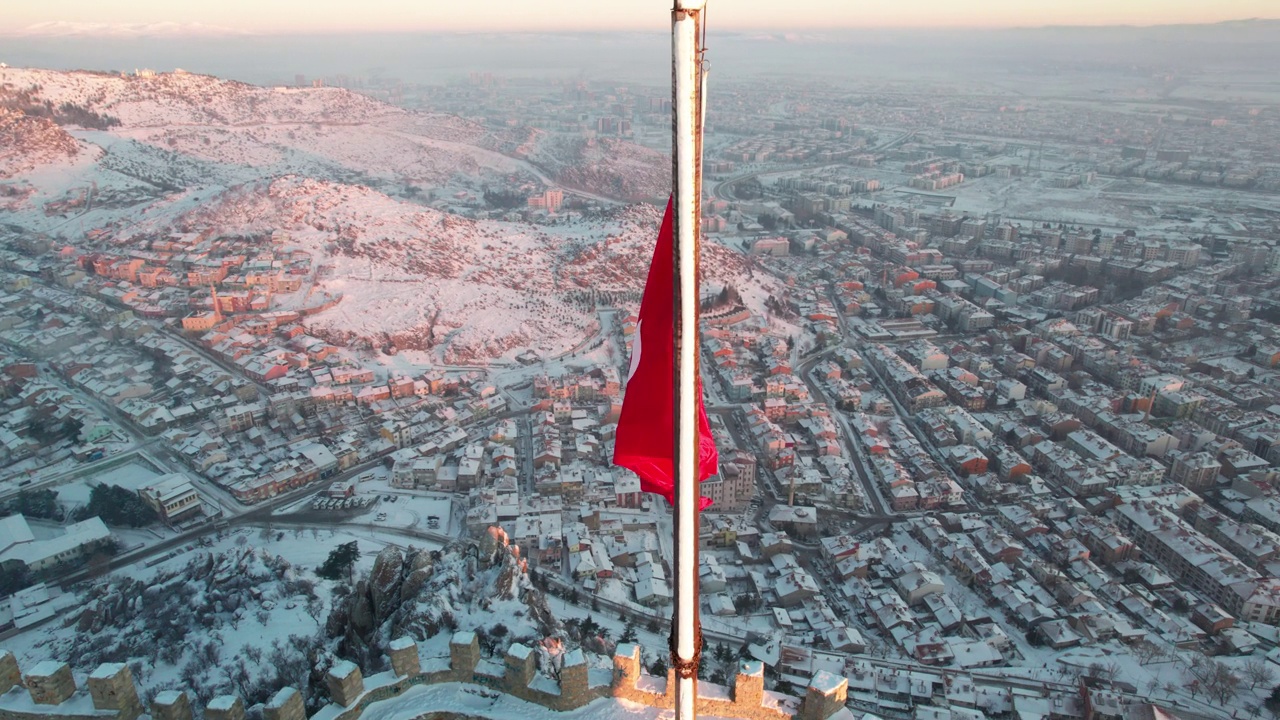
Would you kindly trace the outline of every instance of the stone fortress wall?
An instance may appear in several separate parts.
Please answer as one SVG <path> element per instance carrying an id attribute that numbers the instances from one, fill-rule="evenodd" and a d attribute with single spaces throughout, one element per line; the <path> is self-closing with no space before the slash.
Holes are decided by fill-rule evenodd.
<path id="1" fill-rule="evenodd" d="M 511 646 L 502 661 L 481 657 L 477 638 L 474 632 L 462 631 L 451 636 L 449 658 L 421 658 L 417 642 L 400 637 L 389 646 L 391 670 L 365 678 L 358 666 L 346 660 L 334 664 L 325 676 L 331 702 L 308 719 L 300 691 L 286 686 L 263 706 L 264 720 L 358 720 L 368 707 L 419 684 L 464 683 L 486 687 L 555 711 L 573 710 L 599 699 L 612 697 L 666 710 L 674 707 L 674 670 L 664 679 L 645 674 L 638 645 L 618 644 L 611 669 L 591 669 L 581 649 L 566 654 L 558 681 L 538 672 L 536 651 L 519 643 Z M 194 720 L 193 708 L 186 691 L 159 692 L 149 708 L 144 708 L 127 664 L 105 663 L 89 674 L 85 688 L 77 688 L 68 663 L 44 660 L 22 673 L 12 652 L 0 650 L 0 720 L 134 720 L 147 712 L 155 720 Z M 823 671 L 814 676 L 802 699 L 764 690 L 763 665 L 757 661 L 743 661 L 731 687 L 699 682 L 698 712 L 702 715 L 749 720 L 824 720 L 838 714 L 850 715 L 846 709 L 847 679 Z M 229 695 L 212 698 L 203 711 L 204 720 L 245 720 L 245 707 L 240 697 Z M 424 716 L 437 708 L 423 707 Z"/>

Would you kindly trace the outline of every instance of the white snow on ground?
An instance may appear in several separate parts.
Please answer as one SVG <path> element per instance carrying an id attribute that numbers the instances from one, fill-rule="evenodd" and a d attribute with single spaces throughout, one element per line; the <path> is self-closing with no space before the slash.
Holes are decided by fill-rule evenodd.
<path id="1" fill-rule="evenodd" d="M 137 462 L 130 462 L 99 473 L 89 475 L 56 488 L 60 500 L 67 504 L 83 504 L 88 502 L 92 487 L 101 484 L 118 486 L 133 491 L 146 485 L 161 475 L 151 468 Z"/>
<path id="2" fill-rule="evenodd" d="M 383 480 L 359 484 L 358 490 L 360 494 L 373 494 L 379 496 L 379 501 L 370 506 L 355 522 L 371 522 L 380 527 L 410 529 L 444 535 L 453 536 L 457 534 L 452 526 L 454 504 L 452 495 L 441 493 L 424 493 L 392 488 Z M 431 526 L 431 518 L 436 518 L 436 527 Z M 384 515 L 385 519 L 375 519 Z"/>
<path id="3" fill-rule="evenodd" d="M 130 603 L 140 603 L 124 627 L 106 626 L 95 632 L 85 619 L 86 598 L 83 594 L 62 617 L 74 620 L 68 625 L 57 622 L 20 632 L 6 640 L 5 647 L 17 655 L 21 667 L 27 668 L 44 659 L 69 660 L 77 673 L 89 672 L 108 655 L 118 661 L 141 662 L 133 668 L 143 694 L 190 685 L 183 680 L 184 669 L 195 660 L 205 687 L 220 687 L 231 680 L 220 675 L 245 662 L 250 670 L 267 676 L 266 666 L 249 659 L 255 648 L 262 653 L 261 663 L 267 663 L 272 643 L 285 644 L 292 636 L 313 638 L 328 616 L 335 583 L 317 577 L 313 572 L 336 546 L 355 540 L 360 551 L 355 574 L 371 570 L 376 554 L 389 544 L 409 545 L 405 538 L 373 532 L 321 529 L 245 528 L 224 535 L 207 547 L 195 543 L 180 549 L 178 554 L 151 567 L 133 566 L 96 581 L 90 591 L 104 583 L 135 578 L 143 589 L 166 581 L 195 561 L 198 566 L 211 558 L 233 558 L 234 571 L 214 576 L 214 580 L 190 601 L 203 621 L 193 622 L 185 631 L 175 657 L 163 657 L 153 664 L 147 656 L 152 638 L 143 619 L 147 604 L 163 602 L 150 596 L 126 599 Z M 232 578 L 246 572 L 260 579 L 253 584 L 263 594 L 240 608 L 240 616 L 218 604 Z M 294 579 L 313 582 L 316 600 L 309 602 L 304 594 L 288 595 L 286 589 Z M 201 663 L 203 648 L 211 643 L 220 647 L 225 667 L 219 671 L 216 663 Z M 110 603 L 110 594 L 94 593 L 99 616 Z M 122 650 L 108 651 L 119 641 Z M 163 587 L 174 588 L 172 578 Z M 239 662 L 226 662 L 234 655 Z M 430 544 L 417 541 L 418 548 Z M 206 579 L 196 583 L 204 588 Z"/>

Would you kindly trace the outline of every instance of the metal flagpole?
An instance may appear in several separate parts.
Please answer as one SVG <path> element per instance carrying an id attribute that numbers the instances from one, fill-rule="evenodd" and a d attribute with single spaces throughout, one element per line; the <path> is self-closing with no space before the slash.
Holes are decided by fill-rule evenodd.
<path id="1" fill-rule="evenodd" d="M 676 473 L 675 492 L 675 607 L 671 646 L 672 666 L 675 671 L 675 717 L 679 720 L 696 719 L 697 673 L 702 647 L 698 592 L 699 451 L 698 404 L 698 273 L 701 183 L 702 62 L 700 43 L 706 0 L 674 0 L 672 15 L 673 80 L 673 181 L 674 271 L 678 279 L 674 286 L 675 405 L 676 411 L 674 455 Z"/>

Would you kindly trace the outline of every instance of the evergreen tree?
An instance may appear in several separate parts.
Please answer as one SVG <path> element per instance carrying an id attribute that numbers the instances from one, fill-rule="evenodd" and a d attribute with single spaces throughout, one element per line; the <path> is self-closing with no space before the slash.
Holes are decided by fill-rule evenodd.
<path id="1" fill-rule="evenodd" d="M 25 565 L 16 563 L 12 569 L 7 569 L 0 567 L 0 596 L 8 596 L 30 586 L 32 582 L 29 571 Z"/>
<path id="2" fill-rule="evenodd" d="M 332 580 L 340 580 L 348 574 L 359 556 L 358 546 L 356 540 L 340 545 L 332 551 L 322 566 L 316 571 L 318 576 Z"/>
<path id="3" fill-rule="evenodd" d="M 733 656 L 727 645 L 723 643 L 717 643 L 714 651 L 715 659 L 722 664 L 731 662 L 733 660 Z"/>
<path id="4" fill-rule="evenodd" d="M 1277 685 L 1272 691 L 1268 697 L 1264 702 L 1264 705 L 1274 714 L 1280 714 L 1280 685 Z"/>
<path id="5" fill-rule="evenodd" d="M 108 525 L 140 527 L 154 523 L 158 518 L 156 512 L 134 492 L 118 486 L 101 484 L 93 487 L 89 503 L 74 514 L 74 519 L 82 520 L 97 516 Z"/>
<path id="6" fill-rule="evenodd" d="M 10 514 L 21 514 L 28 517 L 56 520 L 62 520 L 65 516 L 63 509 L 57 500 L 57 492 L 47 489 L 22 491 L 9 503 L 7 508 Z"/>

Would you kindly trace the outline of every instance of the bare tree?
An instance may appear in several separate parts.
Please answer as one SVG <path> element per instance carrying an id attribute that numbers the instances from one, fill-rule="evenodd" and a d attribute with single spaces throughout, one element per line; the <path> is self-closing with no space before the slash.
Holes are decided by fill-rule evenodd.
<path id="1" fill-rule="evenodd" d="M 1163 649 L 1155 643 L 1149 640 L 1144 638 L 1135 643 L 1132 647 L 1132 651 L 1138 658 L 1141 665 L 1147 665 L 1163 654 Z"/>
<path id="2" fill-rule="evenodd" d="M 253 683 L 249 672 L 243 663 L 235 663 L 230 667 L 224 669 L 229 683 L 240 696 L 247 702 L 252 702 L 252 697 Z"/>
<path id="3" fill-rule="evenodd" d="M 1219 661 L 1213 661 L 1209 663 L 1211 669 L 1207 680 L 1204 684 L 1206 693 L 1224 705 L 1238 693 L 1241 680 L 1231 669 L 1228 665 Z"/>
<path id="4" fill-rule="evenodd" d="M 1213 666 L 1214 662 L 1204 655 L 1196 655 L 1191 661 L 1186 669 L 1186 673 L 1191 676 L 1194 680 L 1198 681 L 1200 686 L 1206 686 L 1213 674 Z"/>
<path id="5" fill-rule="evenodd" d="M 1259 686 L 1271 686 L 1275 681 L 1275 674 L 1270 667 L 1267 661 L 1259 658 L 1254 658 L 1245 663 L 1242 669 L 1242 677 L 1248 684 L 1251 691 Z"/>

